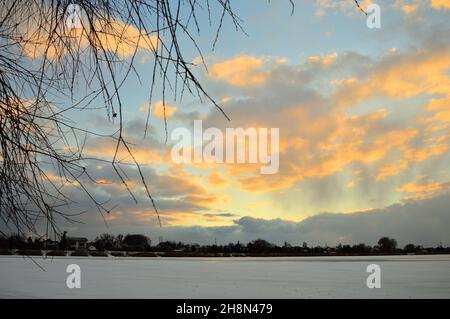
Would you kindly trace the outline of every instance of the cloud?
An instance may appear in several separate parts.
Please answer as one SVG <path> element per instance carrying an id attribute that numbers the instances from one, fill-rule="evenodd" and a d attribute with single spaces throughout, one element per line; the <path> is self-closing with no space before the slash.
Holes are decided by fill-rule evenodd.
<path id="1" fill-rule="evenodd" d="M 315 0 L 316 8 L 316 16 L 324 16 L 328 10 L 338 10 L 342 13 L 349 14 L 356 13 L 360 12 L 356 5 L 354 1 L 346 1 L 324 0 Z M 365 10 L 370 4 L 375 1 L 369 0 L 360 0 L 358 1 L 362 9 Z"/>
<path id="2" fill-rule="evenodd" d="M 119 123 L 111 122 L 103 117 L 92 118 L 88 123 L 88 128 L 93 132 L 100 132 L 100 136 L 94 135 L 90 136 L 84 143 L 83 151 L 83 155 L 91 158 L 95 158 L 108 161 L 112 161 L 117 152 L 116 161 L 125 164 L 134 165 L 134 159 L 140 165 L 154 164 L 158 165 L 163 164 L 166 160 L 167 153 L 166 146 L 162 141 L 157 138 L 157 130 L 150 124 L 146 125 L 145 117 L 136 117 L 124 120 L 123 133 L 123 137 L 127 144 L 133 156 L 132 157 L 126 147 L 121 143 L 117 144 L 117 131 L 119 128 Z M 144 139 L 144 133 L 147 128 L 147 135 Z M 106 135 L 105 132 L 111 132 Z"/>
<path id="3" fill-rule="evenodd" d="M 205 217 L 209 223 L 214 222 L 218 222 L 222 223 L 225 222 L 229 222 L 230 219 L 238 217 L 236 214 L 230 213 L 206 213 L 202 216 Z"/>
<path id="4" fill-rule="evenodd" d="M 46 56 L 53 59 L 58 59 L 71 52 L 77 51 L 77 53 L 85 51 L 88 47 L 94 50 L 103 50 L 123 58 L 129 57 L 135 54 L 139 49 L 155 49 L 157 44 L 158 38 L 154 35 L 147 35 L 135 27 L 118 20 L 106 21 L 95 21 L 93 27 L 99 31 L 94 38 L 88 29 L 75 28 L 70 30 L 66 27 L 64 19 L 57 26 L 42 25 L 38 26 L 36 25 L 27 26 L 27 29 L 22 31 L 22 35 L 23 41 L 20 43 L 25 54 L 31 58 L 36 58 Z M 53 28 L 60 37 L 49 37 L 49 30 Z"/>
<path id="5" fill-rule="evenodd" d="M 450 1 L 448 0 L 431 0 L 431 7 L 435 9 L 443 9 L 447 10 L 450 9 Z"/>
<path id="6" fill-rule="evenodd" d="M 168 119 L 172 117 L 175 113 L 177 109 L 178 108 L 174 105 L 165 104 L 162 100 L 159 101 L 150 106 L 150 110 L 152 111 L 152 114 L 158 118 L 162 118 L 166 117 L 166 119 Z M 139 111 L 144 112 L 148 112 L 149 107 L 147 103 L 139 108 Z"/>
<path id="7" fill-rule="evenodd" d="M 379 168 L 376 178 L 377 181 L 382 181 L 389 177 L 398 175 L 400 172 L 408 168 L 408 161 L 404 160 L 397 160 L 396 162 L 392 163 L 387 163 L 383 165 L 383 166 Z"/>
<path id="8" fill-rule="evenodd" d="M 396 191 L 398 192 L 407 194 L 406 199 L 422 199 L 435 197 L 438 193 L 439 194 L 447 192 L 450 188 L 450 181 L 436 182 L 430 181 L 424 178 L 418 178 L 415 182 L 411 182 L 407 183 L 402 186 L 397 188 Z"/>
<path id="9" fill-rule="evenodd" d="M 317 55 L 308 57 L 307 61 L 308 60 L 311 63 L 317 63 L 327 66 L 333 63 L 336 59 L 338 54 L 337 53 L 333 53 L 333 54 L 326 56 Z"/>
<path id="10" fill-rule="evenodd" d="M 261 176 L 256 165 L 227 164 L 223 165 L 242 190 L 253 192 L 268 192 L 288 189 L 309 179 L 319 179 L 330 176 L 346 174 L 351 167 L 363 165 L 369 171 L 374 187 L 376 182 L 383 182 L 387 192 L 395 190 L 395 181 L 389 188 L 389 182 L 395 177 L 404 178 L 410 174 L 435 174 L 431 171 L 423 172 L 421 167 L 429 162 L 441 160 L 440 166 L 446 162 L 445 156 L 450 148 L 450 141 L 445 131 L 449 124 L 448 100 L 450 83 L 449 72 L 450 58 L 449 47 L 436 43 L 425 49 L 411 50 L 407 52 L 391 51 L 376 59 L 351 52 L 342 52 L 329 55 L 308 57 L 304 63 L 279 65 L 266 60 L 266 81 L 258 87 L 245 88 L 246 99 L 231 99 L 227 104 L 227 113 L 231 116 L 233 126 L 247 128 L 280 127 L 280 171 L 273 176 Z M 217 127 L 224 129 L 226 124 L 218 114 L 212 112 L 205 121 L 205 127 Z M 343 178 L 343 187 L 350 181 Z M 358 184 L 352 184 L 352 189 L 358 189 Z M 263 59 L 254 56 L 254 60 Z"/>
<path id="11" fill-rule="evenodd" d="M 417 52 L 391 55 L 387 55 L 377 66 L 372 75 L 367 83 L 374 92 L 380 92 L 395 98 L 406 98 L 416 96 L 423 93 L 432 94 L 446 94 L 450 93 L 450 78 L 446 72 L 450 67 L 450 50 L 447 48 L 441 48 L 435 51 L 425 50 L 421 50 Z"/>
<path id="12" fill-rule="evenodd" d="M 208 183 L 211 185 L 217 186 L 221 187 L 226 186 L 230 184 L 230 181 L 225 177 L 216 169 L 214 169 L 211 173 L 208 178 Z"/>
<path id="13" fill-rule="evenodd" d="M 410 13 L 414 12 L 418 9 L 418 5 L 416 4 L 409 4 L 407 5 L 402 5 L 401 8 L 405 13 Z"/>
<path id="14" fill-rule="evenodd" d="M 428 129 L 432 131 L 437 131 L 441 130 L 446 129 L 450 126 L 450 94 L 448 94 L 447 97 L 438 99 L 432 99 L 428 104 L 426 108 L 427 111 L 430 112 L 428 116 L 424 118 L 425 122 L 429 125 Z"/>
<path id="15" fill-rule="evenodd" d="M 159 164 L 163 162 L 163 157 L 158 150 L 153 149 L 144 144 L 139 146 L 129 145 L 131 154 L 121 142 L 118 149 L 116 140 L 101 138 L 95 138 L 90 140 L 88 145 L 84 149 L 83 154 L 88 157 L 104 159 L 111 161 L 116 154 L 116 161 L 123 163 L 133 164 L 135 159 L 138 164 L 147 164 L 151 163 L 155 164 Z"/>
<path id="16" fill-rule="evenodd" d="M 72 202 L 70 206 L 59 206 L 60 211 L 70 213 L 77 212 L 85 212 L 83 219 L 87 219 L 88 223 L 106 220 L 110 224 L 157 224 L 158 219 L 141 177 L 135 166 L 125 163 L 116 163 L 116 168 L 122 175 L 123 181 L 111 165 L 101 160 L 90 160 L 83 161 L 84 170 L 77 175 L 78 182 L 68 174 L 69 178 L 58 176 L 62 173 L 48 166 L 47 176 L 57 187 L 64 186 L 64 193 Z M 212 192 L 203 185 L 202 179 L 194 174 L 185 172 L 176 167 L 156 170 L 153 166 L 140 163 L 142 175 L 145 179 L 149 192 L 155 200 L 163 225 L 198 224 L 221 222 L 223 219 L 209 217 L 205 218 L 204 213 L 216 210 L 215 206 L 225 204 L 230 199 L 226 194 Z M 103 203 L 105 210 L 98 210 L 97 206 L 86 194 L 84 190 L 88 191 L 97 203 Z M 97 148 L 97 156 L 104 154 L 103 149 Z M 138 160 L 139 151 L 136 155 Z M 129 192 L 133 193 L 132 197 Z"/>
<path id="17" fill-rule="evenodd" d="M 263 70 L 264 60 L 256 57 L 245 55 L 240 55 L 225 61 L 211 65 L 209 74 L 212 79 L 224 81 L 233 86 L 242 87 L 254 87 L 261 86 L 266 81 L 267 73 Z"/>

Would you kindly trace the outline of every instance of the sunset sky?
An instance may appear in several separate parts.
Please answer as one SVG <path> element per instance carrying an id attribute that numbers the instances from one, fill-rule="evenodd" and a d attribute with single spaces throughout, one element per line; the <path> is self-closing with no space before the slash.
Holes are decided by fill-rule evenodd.
<path id="1" fill-rule="evenodd" d="M 243 21 L 245 33 L 237 31 L 227 18 L 214 51 L 215 29 L 210 28 L 207 19 L 201 20 L 199 41 L 208 69 L 201 65 L 198 53 L 189 41 L 185 41 L 185 59 L 199 65 L 193 69 L 209 94 L 216 99 L 230 118 L 230 122 L 210 103 L 201 103 L 198 98 L 185 94 L 182 101 L 166 97 L 166 111 L 169 132 L 178 127 L 192 128 L 194 119 L 202 119 L 204 127 L 280 128 L 280 166 L 278 174 L 260 175 L 260 165 L 228 164 L 174 164 L 169 154 L 174 141 L 165 142 L 162 96 L 157 89 L 151 107 L 149 135 L 144 139 L 144 127 L 147 114 L 152 57 L 143 47 L 138 53 L 134 66 L 141 77 L 131 74 L 121 89 L 127 139 L 135 144 L 132 149 L 142 168 L 161 215 L 163 227 L 159 228 L 156 216 L 135 169 L 129 167 L 130 186 L 137 196 L 138 204 L 134 203 L 110 166 L 91 162 L 88 168 L 99 183 L 91 191 L 115 208 L 106 217 L 107 224 L 75 185 L 66 189 L 76 203 L 72 208 L 89 211 L 81 217 L 85 224 L 66 225 L 69 234 L 93 237 L 100 233 L 146 233 L 155 243 L 160 235 L 165 239 L 204 243 L 253 240 L 260 237 L 280 243 L 286 240 L 294 243 L 329 244 L 366 242 L 373 245 L 382 235 L 394 236 L 401 243 L 450 244 L 450 94 L 450 0 L 376 0 L 381 8 L 381 29 L 369 29 L 366 25 L 366 17 L 352 1 L 324 0 L 298 1 L 292 16 L 289 1 L 234 1 L 234 10 Z M 117 131 L 117 123 L 109 122 L 102 108 L 72 114 L 81 126 L 105 134 Z M 109 159 L 114 155 L 114 144 L 106 139 L 90 137 L 83 154 Z M 122 55 L 126 58 L 132 53 L 124 45 Z M 364 9 L 373 1 L 359 1 Z"/>

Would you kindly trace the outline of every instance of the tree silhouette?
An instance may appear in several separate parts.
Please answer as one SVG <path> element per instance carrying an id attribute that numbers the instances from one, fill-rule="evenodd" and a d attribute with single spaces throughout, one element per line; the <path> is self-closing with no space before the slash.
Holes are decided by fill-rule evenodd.
<path id="1" fill-rule="evenodd" d="M 396 249 L 397 245 L 397 241 L 395 239 L 387 237 L 381 237 L 378 242 L 379 247 L 382 252 L 392 252 Z"/>
<path id="2" fill-rule="evenodd" d="M 149 238 L 144 235 L 140 234 L 130 234 L 126 235 L 123 241 L 125 245 L 126 245 L 130 248 L 141 250 L 144 250 L 148 248 L 151 244 L 151 242 Z"/>
<path id="3" fill-rule="evenodd" d="M 62 250 L 67 250 L 69 247 L 69 242 L 67 237 L 67 233 L 65 230 L 61 236 L 59 243 L 59 249 Z"/>
<path id="4" fill-rule="evenodd" d="M 105 233 L 101 235 L 94 240 L 94 245 L 97 249 L 102 250 L 111 250 L 114 248 L 115 244 L 115 239 L 114 235 L 106 233 Z"/>
<path id="5" fill-rule="evenodd" d="M 259 253 L 263 253 L 268 251 L 275 246 L 271 243 L 265 240 L 261 239 L 256 239 L 247 245 L 249 251 L 252 252 Z"/>

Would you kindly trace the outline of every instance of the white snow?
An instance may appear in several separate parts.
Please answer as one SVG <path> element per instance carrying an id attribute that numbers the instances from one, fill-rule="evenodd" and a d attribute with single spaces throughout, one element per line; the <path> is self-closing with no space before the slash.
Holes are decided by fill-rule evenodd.
<path id="1" fill-rule="evenodd" d="M 0 298 L 7 298 L 450 298 L 450 255 L 435 256 L 320 257 L 258 258 L 178 258 L 78 257 L 33 258 L 35 262 L 45 269 L 44 271 L 28 258 L 16 256 L 0 256 Z M 69 289 L 66 285 L 66 267 L 70 264 L 78 264 L 81 268 L 81 289 Z M 381 266 L 381 289 L 369 289 L 366 285 L 367 276 L 366 267 L 373 263 Z"/>

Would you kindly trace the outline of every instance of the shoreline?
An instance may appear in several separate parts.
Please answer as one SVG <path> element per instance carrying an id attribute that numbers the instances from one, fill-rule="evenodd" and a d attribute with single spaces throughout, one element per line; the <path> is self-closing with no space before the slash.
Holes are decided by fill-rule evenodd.
<path id="1" fill-rule="evenodd" d="M 407 253 L 378 253 L 356 254 L 300 254 L 294 253 L 290 254 L 286 253 L 197 253 L 175 252 L 157 252 L 115 251 L 97 251 L 93 252 L 85 251 L 50 251 L 28 250 L 24 251 L 4 250 L 0 252 L 0 257 L 36 257 L 53 258 L 57 257 L 68 258 L 95 258 L 104 259 L 108 258 L 113 259 L 129 258 L 133 259 L 146 258 L 229 258 L 278 258 L 301 257 L 311 258 L 318 257 L 389 257 L 412 256 L 449 256 L 449 252 Z"/>

